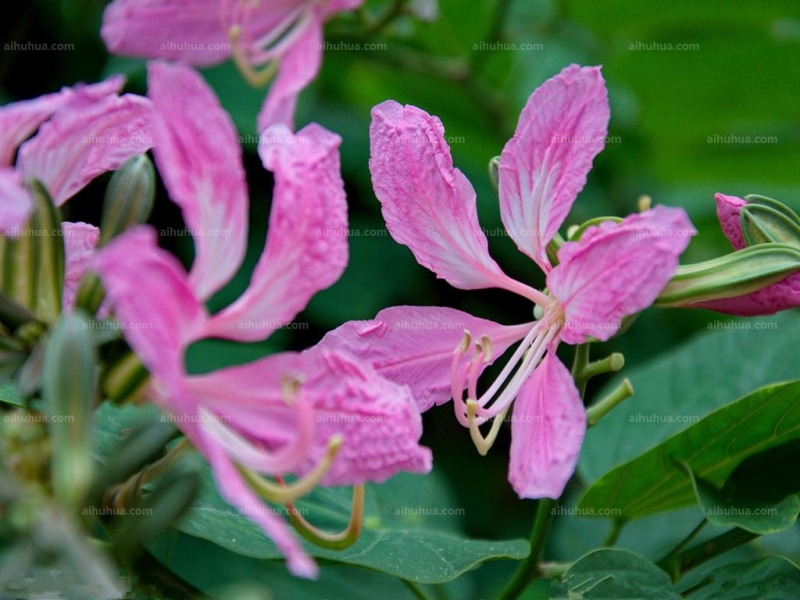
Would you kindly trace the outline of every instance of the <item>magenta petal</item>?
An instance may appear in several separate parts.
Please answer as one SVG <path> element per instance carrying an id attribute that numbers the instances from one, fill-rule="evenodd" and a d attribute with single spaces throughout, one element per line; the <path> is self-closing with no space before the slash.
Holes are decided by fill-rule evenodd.
<path id="1" fill-rule="evenodd" d="M 18 168 L 26 179 L 35 178 L 43 182 L 57 205 L 61 205 L 100 174 L 118 169 L 129 158 L 146 152 L 153 144 L 150 133 L 152 104 L 145 98 L 129 95 L 120 97 L 113 95 L 94 100 L 91 91 L 87 95 L 77 95 L 74 101 L 61 108 L 50 120 L 41 125 L 36 136 L 23 144 L 19 151 Z"/>
<path id="2" fill-rule="evenodd" d="M 325 348 L 344 351 L 369 364 L 389 380 L 410 387 L 420 411 L 426 411 L 435 405 L 442 404 L 451 398 L 451 368 L 454 352 L 464 338 L 465 331 L 469 331 L 475 342 L 486 336 L 491 340 L 492 359 L 481 368 L 487 366 L 528 333 L 532 325 L 505 326 L 452 309 L 440 307 L 399 306 L 382 310 L 374 319 L 366 321 L 351 321 L 328 333 L 319 345 Z"/>
<path id="3" fill-rule="evenodd" d="M 27 222 L 33 209 L 33 204 L 27 190 L 23 187 L 19 173 L 11 168 L 0 168 L 0 234 L 15 238 Z"/>
<path id="4" fill-rule="evenodd" d="M 504 286 L 510 280 L 488 254 L 488 242 L 478 222 L 475 192 L 463 173 L 453 167 L 449 148 L 444 138 L 444 130 L 440 120 L 413 106 L 403 106 L 393 101 L 387 101 L 372 109 L 370 168 L 375 192 L 382 205 L 383 214 L 390 232 L 396 241 L 409 247 L 419 263 L 461 290 Z"/>
<path id="5" fill-rule="evenodd" d="M 157 246 L 155 230 L 143 226 L 129 231 L 113 240 L 98 253 L 92 265 L 102 280 L 115 315 L 124 329 L 125 338 L 148 370 L 169 386 L 178 386 L 185 373 L 183 361 L 184 352 L 188 344 L 202 337 L 207 316 L 204 308 L 195 296 L 186 279 L 186 275 L 177 259 Z"/>
<path id="6" fill-rule="evenodd" d="M 274 173 L 275 183 L 266 247 L 253 273 L 249 287 L 238 300 L 213 318 L 210 325 L 210 334 L 221 337 L 246 341 L 264 340 L 276 329 L 290 322 L 304 308 L 315 293 L 332 285 L 342 275 L 348 260 L 348 233 L 346 197 L 340 171 L 339 146 L 342 138 L 313 123 L 294 135 L 285 125 L 277 125 L 263 132 L 259 152 L 266 168 Z"/>
<path id="7" fill-rule="evenodd" d="M 253 493 L 223 449 L 212 439 L 206 438 L 201 430 L 191 439 L 206 457 L 210 465 L 219 490 L 224 499 L 261 528 L 274 543 L 286 558 L 289 571 L 296 576 L 312 579 L 316 578 L 318 571 L 315 561 L 306 555 L 301 545 L 284 520 L 276 514 L 276 509 L 265 504 Z"/>
<path id="8" fill-rule="evenodd" d="M 737 316 L 771 315 L 781 311 L 800 306 L 800 274 L 794 273 L 779 282 L 747 295 L 731 298 L 716 300 L 711 300 L 692 304 L 691 308 L 703 308 Z"/>
<path id="9" fill-rule="evenodd" d="M 744 240 L 740 218 L 740 212 L 742 207 L 746 205 L 746 201 L 741 198 L 717 193 L 715 196 L 717 207 L 717 213 L 720 225 L 723 232 L 731 243 L 735 250 L 743 249 L 746 245 Z"/>
<path id="10" fill-rule="evenodd" d="M 331 469 L 323 481 L 325 485 L 352 485 L 371 481 L 380 482 L 400 471 L 427 472 L 431 466 L 431 451 L 418 445 L 422 430 L 421 418 L 408 389 L 385 380 L 369 367 L 344 354 L 316 348 L 302 354 L 282 353 L 252 363 L 220 370 L 206 375 L 189 378 L 187 386 L 201 403 L 234 425 L 241 433 L 271 449 L 274 458 L 294 462 L 293 472 L 303 473 L 313 468 L 324 457 L 331 435 L 342 435 L 344 443 Z M 298 401 L 307 402 L 314 415 L 313 441 L 303 454 L 296 447 L 294 458 L 288 450 L 297 446 L 297 435 L 303 435 L 302 417 L 286 405 L 280 390 L 285 381 L 299 381 Z"/>
<path id="11" fill-rule="evenodd" d="M 110 53 L 147 58 L 163 58 L 183 61 L 200 66 L 208 66 L 222 61 L 231 54 L 229 33 L 222 25 L 222 0 L 115 0 L 107 6 L 104 14 L 101 35 Z"/>
<path id="12" fill-rule="evenodd" d="M 534 259 L 544 270 L 550 266 L 544 250 L 565 219 L 575 199 L 584 186 L 594 158 L 604 148 L 610 114 L 606 87 L 599 67 L 581 67 L 571 65 L 534 91 L 520 116 L 516 132 L 503 150 L 499 167 L 499 193 L 503 223 L 520 250 Z"/>
<path id="13" fill-rule="evenodd" d="M 584 343 L 589 336 L 604 342 L 615 334 L 622 318 L 640 311 L 650 306 L 675 273 L 680 255 L 688 245 L 695 231 L 685 212 L 681 209 L 658 206 L 651 210 L 628 217 L 618 224 L 608 221 L 587 230 L 579 242 L 566 242 L 558 252 L 559 263 L 548 275 L 546 284 L 565 312 L 565 321 L 560 335 L 562 340 L 571 344 Z"/>
<path id="14" fill-rule="evenodd" d="M 72 308 L 80 281 L 95 254 L 95 247 L 99 238 L 99 229 L 93 225 L 81 223 L 62 222 L 62 230 L 64 235 L 65 255 L 65 264 L 64 285 L 62 303 L 65 311 Z"/>
<path id="15" fill-rule="evenodd" d="M 294 116 L 298 95 L 316 76 L 319 71 L 322 60 L 322 18 L 316 9 L 310 17 L 311 21 L 303 32 L 278 60 L 280 61 L 278 74 L 271 86 L 257 120 L 258 131 L 262 131 L 274 124 L 282 124 L 294 129 Z"/>
<path id="16" fill-rule="evenodd" d="M 575 470 L 579 457 L 581 445 L 586 429 L 586 414 L 578 391 L 568 370 L 553 353 L 548 353 L 519 392 L 514 404 L 512 419 L 512 436 L 510 452 L 509 479 L 514 489 L 521 498 L 559 498 Z"/>
<path id="17" fill-rule="evenodd" d="M 181 207 L 184 219 L 194 238 L 196 257 L 190 275 L 190 282 L 199 298 L 206 299 L 228 281 L 240 266 L 246 250 L 248 198 L 238 134 L 230 118 L 221 107 L 213 92 L 199 74 L 189 68 L 152 62 L 149 66 L 149 93 L 155 108 L 153 135 L 156 145 L 154 153 L 158 168 L 173 201 Z"/>

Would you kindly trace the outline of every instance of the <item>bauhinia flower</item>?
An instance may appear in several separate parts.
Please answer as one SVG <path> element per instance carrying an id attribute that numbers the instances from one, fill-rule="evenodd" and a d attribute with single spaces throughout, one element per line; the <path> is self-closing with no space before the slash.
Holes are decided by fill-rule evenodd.
<path id="1" fill-rule="evenodd" d="M 298 94 L 315 78 L 321 65 L 323 48 L 323 25 L 334 13 L 359 8 L 363 0 L 115 0 L 106 9 L 101 34 L 110 52 L 140 57 L 179 60 L 200 67 L 214 65 L 231 57 L 245 76 L 253 85 L 264 84 L 276 76 L 258 118 L 258 132 L 275 123 L 283 123 L 292 127 Z"/>
<path id="2" fill-rule="evenodd" d="M 733 315 L 742 316 L 768 315 L 800 305 L 800 273 L 796 272 L 779 281 L 749 294 L 730 298 L 704 301 L 692 304 L 691 307 L 705 308 Z M 748 205 L 747 200 L 734 196 L 716 194 L 717 213 L 721 228 L 735 250 L 742 250 L 746 245 L 740 216 L 742 208 Z"/>
<path id="3" fill-rule="evenodd" d="M 582 344 L 592 340 L 606 341 L 618 331 L 622 319 L 649 306 L 673 275 L 694 230 L 683 209 L 658 207 L 617 222 L 609 221 L 586 229 L 578 241 L 563 242 L 554 265 L 546 252 L 584 184 L 593 160 L 604 146 L 609 116 L 607 93 L 599 68 L 582 68 L 572 65 L 542 85 L 531 96 L 520 117 L 514 137 L 506 144 L 499 162 L 499 191 L 502 219 L 510 237 L 546 274 L 547 292 L 540 291 L 507 276 L 489 255 L 487 239 L 478 224 L 475 191 L 462 173 L 453 167 L 441 122 L 417 108 L 388 101 L 372 109 L 370 172 L 391 236 L 411 249 L 418 262 L 459 289 L 503 288 L 529 299 L 542 313 L 538 321 L 506 327 L 450 308 L 398 306 L 381 311 L 374 320 L 348 323 L 327 335 L 321 347 L 339 348 L 372 363 L 379 373 L 411 387 L 422 411 L 453 398 L 456 417 L 469 431 L 481 454 L 488 451 L 508 411 L 513 407 L 509 481 L 523 498 L 558 497 L 574 471 L 586 428 L 585 409 L 571 374 L 554 353 L 560 343 Z M 484 368 L 521 340 L 495 382 L 478 395 L 477 382 Z M 485 438 L 478 427 L 493 419 L 493 426 Z"/>
<path id="4" fill-rule="evenodd" d="M 93 265 L 102 279 L 116 317 L 124 326 L 126 339 L 151 375 L 150 397 L 175 420 L 182 431 L 209 462 L 222 495 L 265 531 L 287 558 L 291 572 L 312 578 L 317 570 L 283 520 L 263 504 L 250 485 L 259 478 L 259 489 L 277 487 L 259 476 L 293 474 L 301 476 L 286 492 L 299 494 L 316 485 L 358 485 L 368 481 L 381 481 L 401 470 L 426 473 L 431 467 L 430 451 L 419 446 L 421 417 L 408 388 L 380 377 L 372 367 L 340 352 L 320 348 L 303 353 L 282 353 L 248 364 L 190 376 L 184 365 L 184 353 L 191 343 L 210 336 L 242 341 L 262 340 L 295 318 L 315 293 L 338 280 L 348 261 L 346 202 L 338 154 L 340 138 L 314 123 L 293 134 L 284 124 L 266 129 L 258 149 L 265 167 L 274 174 L 275 182 L 267 243 L 247 289 L 233 305 L 210 316 L 203 303 L 240 268 L 245 248 L 248 200 L 245 176 L 235 128 L 202 78 L 188 68 L 156 63 L 149 67 L 149 94 L 154 104 L 154 158 L 171 197 L 181 208 L 195 241 L 196 258 L 188 275 L 175 257 L 158 247 L 154 230 L 143 226 L 124 233 L 99 252 Z"/>
<path id="5" fill-rule="evenodd" d="M 129 158 L 146 152 L 153 144 L 149 131 L 151 104 L 148 99 L 130 94 L 120 96 L 119 92 L 124 84 L 124 77 L 114 76 L 100 83 L 66 88 L 59 92 L 0 107 L 0 234 L 12 238 L 27 234 L 24 229 L 33 208 L 33 202 L 25 184 L 35 178 L 43 184 L 57 206 L 61 206 L 99 175 L 119 168 Z M 98 239 L 98 228 L 87 224 L 65 222 L 62 227 L 66 251 L 64 307 L 71 306 L 77 285 Z"/>

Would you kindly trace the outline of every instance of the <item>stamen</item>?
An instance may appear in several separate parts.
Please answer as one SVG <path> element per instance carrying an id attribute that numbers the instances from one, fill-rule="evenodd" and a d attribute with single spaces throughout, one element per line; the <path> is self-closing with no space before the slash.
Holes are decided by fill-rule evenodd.
<path id="1" fill-rule="evenodd" d="M 476 417 L 476 412 L 478 409 L 478 403 L 474 400 L 467 400 L 467 408 L 470 436 L 476 448 L 481 455 L 485 456 L 494 443 L 499 432 L 501 426 L 510 407 L 508 407 L 495 417 L 488 435 L 484 438 L 479 429 Z"/>
<path id="2" fill-rule="evenodd" d="M 256 472 L 238 464 L 237 467 L 253 490 L 267 501 L 284 505 L 292 502 L 313 490 L 320 482 L 331 467 L 335 458 L 343 443 L 342 435 L 336 434 L 329 439 L 326 454 L 313 470 L 293 483 L 283 486 L 269 481 Z"/>
<path id="3" fill-rule="evenodd" d="M 269 63 L 260 70 L 253 67 L 250 63 L 245 55 L 245 51 L 240 42 L 242 31 L 240 25 L 235 25 L 231 27 L 229 34 L 231 45 L 232 59 L 242 75 L 250 85 L 257 88 L 265 86 L 274 76 L 277 71 L 277 63 L 273 61 Z"/>
<path id="4" fill-rule="evenodd" d="M 305 539 L 319 547 L 332 550 L 343 550 L 351 546 L 358 540 L 363 524 L 365 494 L 363 484 L 353 487 L 353 494 L 350 520 L 346 529 L 339 533 L 334 534 L 322 531 L 308 522 L 291 502 L 286 504 L 289 514 L 290 521 L 299 534 Z M 283 483 L 282 479 L 278 478 L 279 483 Z"/>
<path id="5" fill-rule="evenodd" d="M 511 373 L 532 343 L 534 339 L 544 327 L 543 323 L 537 322 L 531 329 L 520 344 L 506 365 L 505 365 L 500 374 L 487 391 L 478 399 L 478 403 L 481 407 L 485 406 L 498 391 Z"/>

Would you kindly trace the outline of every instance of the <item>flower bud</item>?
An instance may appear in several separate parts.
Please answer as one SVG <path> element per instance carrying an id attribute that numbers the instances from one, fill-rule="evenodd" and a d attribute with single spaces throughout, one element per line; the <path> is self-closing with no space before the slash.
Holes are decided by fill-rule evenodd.
<path id="1" fill-rule="evenodd" d="M 98 247 L 102 247 L 113 238 L 133 226 L 146 222 L 149 217 L 153 207 L 155 194 L 156 180 L 155 170 L 149 158 L 145 155 L 140 155 L 131 158 L 118 170 L 114 173 L 106 190 Z"/>

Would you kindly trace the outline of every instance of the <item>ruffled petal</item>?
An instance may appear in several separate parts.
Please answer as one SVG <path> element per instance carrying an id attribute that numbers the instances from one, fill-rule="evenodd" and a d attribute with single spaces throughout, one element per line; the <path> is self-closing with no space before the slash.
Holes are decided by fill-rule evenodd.
<path id="1" fill-rule="evenodd" d="M 512 418 L 512 436 L 510 452 L 509 479 L 514 489 L 521 498 L 559 498 L 575 470 L 586 428 L 586 414 L 578 391 L 568 370 L 553 353 L 548 353 L 519 392 L 515 401 Z"/>
<path id="2" fill-rule="evenodd" d="M 184 352 L 188 345 L 202 336 L 207 317 L 205 310 L 189 286 L 186 275 L 177 259 L 157 246 L 155 231 L 151 228 L 143 226 L 131 230 L 113 240 L 98 253 L 92 264 L 93 270 L 97 271 L 103 283 L 113 311 L 124 333 L 126 339 L 146 368 L 169 387 L 180 387 L 185 371 L 183 362 Z"/>
<path id="3" fill-rule="evenodd" d="M 572 64 L 533 92 L 521 114 L 515 134 L 503 150 L 499 167 L 499 191 L 502 220 L 509 234 L 520 250 L 530 256 L 544 269 L 550 268 L 545 248 L 564 221 L 575 199 L 584 186 L 594 158 L 604 148 L 610 114 L 606 86 L 599 67 L 580 67 Z"/>
<path id="4" fill-rule="evenodd" d="M 48 119 L 54 112 L 68 100 L 67 96 L 62 93 L 54 93 L 30 100 L 21 101 L 6 105 L 0 108 L 0 167 L 8 167 L 13 164 L 16 151 L 19 145 L 34 133 L 42 123 Z"/>
<path id="5" fill-rule="evenodd" d="M 155 114 L 153 136 L 156 143 L 154 154 L 158 168 L 173 201 L 181 207 L 184 219 L 194 238 L 196 257 L 189 278 L 197 296 L 204 300 L 230 280 L 241 264 L 246 250 L 248 195 L 238 135 L 230 118 L 221 107 L 213 92 L 198 73 L 187 67 L 152 62 L 149 67 L 149 94 L 153 101 Z"/>
<path id="6" fill-rule="evenodd" d="M 489 362 L 482 365 L 482 369 L 488 366 L 514 343 L 522 339 L 530 331 L 531 325 L 505 326 L 452 309 L 440 307 L 397 306 L 383 310 L 373 320 L 349 322 L 328 333 L 320 343 L 320 347 L 344 351 L 369 364 L 383 376 L 396 383 L 409 386 L 420 411 L 425 412 L 433 406 L 442 404 L 451 398 L 451 370 L 454 352 L 464 338 L 465 331 L 469 331 L 473 340 L 479 341 L 483 335 L 489 338 L 492 351 Z"/>
<path id="7" fill-rule="evenodd" d="M 418 262 L 452 285 L 462 289 L 476 289 L 494 287 L 509 287 L 509 279 L 488 253 L 488 242 L 478 222 L 475 192 L 463 173 L 453 167 L 449 148 L 444 138 L 444 129 L 439 119 L 413 106 L 403 106 L 393 101 L 387 101 L 372 109 L 370 168 L 374 190 L 382 205 L 383 215 L 393 239 L 410 248 Z"/>
<path id="8" fill-rule="evenodd" d="M 640 311 L 650 306 L 675 273 L 680 256 L 696 232 L 683 209 L 658 206 L 651 210 L 628 217 L 618 224 L 608 221 L 585 232 L 579 242 L 567 242 L 558 252 L 559 263 L 547 276 L 547 286 L 563 308 L 565 317 L 560 339 L 571 344 L 584 343 L 589 336 L 604 342 L 617 332 L 622 318 Z"/>
<path id="9" fill-rule="evenodd" d="M 200 404 L 207 407 L 244 435 L 270 449 L 275 457 L 282 456 L 289 460 L 287 446 L 293 448 L 297 474 L 302 474 L 314 468 L 324 456 L 331 436 L 342 435 L 344 443 L 331 469 L 322 481 L 326 485 L 354 485 L 369 481 L 380 482 L 400 471 L 427 472 L 431 466 L 431 451 L 418 445 L 422 430 L 421 418 L 408 389 L 384 379 L 368 366 L 342 353 L 317 348 L 302 354 L 282 353 L 250 364 L 223 369 L 206 375 L 189 378 L 187 385 Z M 297 394 L 313 411 L 315 422 L 312 442 L 304 454 L 299 455 L 297 437 L 303 424 L 295 409 L 287 406 L 279 391 L 285 382 L 299 382 Z M 267 459 L 253 456 L 251 466 L 258 466 L 256 461 Z M 239 453 L 244 462 L 248 458 Z"/>
<path id="10" fill-rule="evenodd" d="M 229 31 L 223 27 L 222 2 L 218 0 L 114 0 L 105 8 L 101 36 L 110 53 L 145 58 L 161 58 L 184 61 L 197 66 L 207 66 L 223 61 L 231 54 Z"/>
<path id="11" fill-rule="evenodd" d="M 338 149 L 342 139 L 313 123 L 294 135 L 283 125 L 275 125 L 262 134 L 259 152 L 266 168 L 274 173 L 275 183 L 266 247 L 253 273 L 249 287 L 235 303 L 213 317 L 209 331 L 216 336 L 245 341 L 264 340 L 276 329 L 290 322 L 304 308 L 315 293 L 332 285 L 342 275 L 348 260 L 347 208 Z"/>
<path id="12" fill-rule="evenodd" d="M 100 232 L 98 228 L 89 224 L 81 223 L 62 222 L 65 250 L 65 264 L 64 285 L 62 297 L 62 305 L 65 311 L 72 308 L 80 281 L 95 254 L 95 248 L 98 241 Z"/>
<path id="13" fill-rule="evenodd" d="M 119 97 L 115 95 L 95 99 L 90 91 L 87 95 L 78 95 L 38 129 L 38 134 L 19 148 L 18 168 L 25 179 L 36 178 L 44 184 L 57 205 L 61 205 L 100 174 L 118 169 L 129 158 L 146 152 L 153 144 L 150 127 L 152 105 L 146 98 L 130 95 Z"/>

